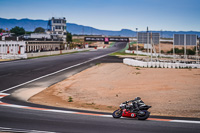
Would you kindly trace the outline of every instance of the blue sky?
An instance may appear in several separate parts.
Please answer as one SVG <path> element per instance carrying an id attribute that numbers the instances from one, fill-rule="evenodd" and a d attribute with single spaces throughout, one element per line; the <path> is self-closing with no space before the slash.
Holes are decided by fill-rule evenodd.
<path id="1" fill-rule="evenodd" d="M 91 26 L 95 28 L 107 30 L 114 30 L 129 29 L 134 30 L 138 27 L 139 31 L 146 30 L 147 25 L 150 30 L 156 30 L 187 31 L 200 31 L 200 0 L 0 0 L 0 17 L 5 18 L 14 18 L 18 19 L 25 18 L 36 19 L 40 19 L 47 20 L 53 16 L 58 17 L 66 17 L 68 22 L 82 25 Z"/>

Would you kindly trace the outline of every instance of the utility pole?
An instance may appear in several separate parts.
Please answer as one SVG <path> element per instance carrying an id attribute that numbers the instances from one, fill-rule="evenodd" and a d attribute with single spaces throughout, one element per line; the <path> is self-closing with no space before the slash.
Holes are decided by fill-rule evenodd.
<path id="1" fill-rule="evenodd" d="M 196 64 L 199 64 L 198 52 L 197 43 L 196 41 Z"/>
<path id="2" fill-rule="evenodd" d="M 159 58 L 161 58 L 161 51 L 160 40 L 162 37 L 162 28 L 161 30 L 161 34 L 159 38 Z"/>
<path id="3" fill-rule="evenodd" d="M 84 36 L 84 27 L 82 27 L 82 33 Z"/>
<path id="4" fill-rule="evenodd" d="M 147 29 L 147 52 L 149 55 L 149 37 L 148 26 Z"/>
<path id="5" fill-rule="evenodd" d="M 152 31 L 151 34 L 151 63 L 152 61 L 152 46 L 153 48 L 152 44 L 153 40 L 152 39 Z"/>
<path id="6" fill-rule="evenodd" d="M 186 34 L 184 34 L 184 50 L 185 62 L 187 61 L 187 58 L 186 47 L 187 49 L 186 44 L 187 46 L 186 41 Z"/>
<path id="7" fill-rule="evenodd" d="M 138 31 L 137 33 L 138 29 L 139 28 L 136 28 L 136 32 L 137 40 L 137 59 L 138 57 Z"/>
<path id="8" fill-rule="evenodd" d="M 175 63 L 175 52 L 174 43 L 174 39 L 173 40 L 173 60 Z M 173 34 L 173 38 L 175 38 L 174 36 Z"/>

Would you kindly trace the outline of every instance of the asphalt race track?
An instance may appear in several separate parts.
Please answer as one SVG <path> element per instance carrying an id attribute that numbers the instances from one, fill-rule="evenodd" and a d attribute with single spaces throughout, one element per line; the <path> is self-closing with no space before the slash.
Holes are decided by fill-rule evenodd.
<path id="1" fill-rule="evenodd" d="M 200 129 L 199 124 L 178 123 L 174 123 L 155 121 L 140 121 L 132 119 L 119 119 L 107 118 L 96 116 L 81 115 L 73 114 L 56 113 L 39 111 L 27 110 L 20 109 L 14 108 L 11 109 L 6 107 L 1 107 L 0 110 L 1 114 L 0 115 L 1 121 L 0 123 L 1 127 L 10 127 L 15 129 L 28 130 L 27 133 L 30 130 L 44 131 L 57 132 L 81 133 L 111 133 L 109 132 L 120 133 L 124 132 L 133 133 L 131 132 L 138 133 L 150 132 L 154 133 L 158 132 L 167 133 L 179 133 L 177 132 L 186 133 L 198 133 Z"/>
<path id="2" fill-rule="evenodd" d="M 0 121 L 0 132 L 26 132 L 39 133 L 46 132 L 91 133 L 122 133 L 126 132 L 131 133 L 155 133 L 159 132 L 164 133 L 200 133 L 200 119 L 188 118 L 163 117 L 153 116 L 148 120 L 144 121 L 140 121 L 135 119 L 125 118 L 115 119 L 111 117 L 111 114 L 107 113 L 59 108 L 40 105 L 29 103 L 13 95 L 14 94 L 22 89 L 30 89 L 38 87 L 47 87 L 87 68 L 103 62 L 122 62 L 122 59 L 114 57 L 107 56 L 108 54 L 119 50 L 125 47 L 126 43 L 117 43 L 112 48 L 74 54 L 48 57 L 28 60 L 23 60 L 0 63 L 0 99 Z M 4 97 L 4 93 L 9 95 Z"/>
<path id="3" fill-rule="evenodd" d="M 69 67 L 82 63 L 86 62 L 85 64 L 96 60 L 96 59 L 106 55 L 110 53 L 115 52 L 125 47 L 126 43 L 118 43 L 113 47 L 108 49 L 104 49 L 95 51 L 85 52 L 73 54 L 57 56 L 46 57 L 42 58 L 26 60 L 15 61 L 11 62 L 0 63 L 0 84 L 1 86 L 0 91 L 4 90 L 9 88 L 20 84 L 31 80 L 63 69 Z"/>

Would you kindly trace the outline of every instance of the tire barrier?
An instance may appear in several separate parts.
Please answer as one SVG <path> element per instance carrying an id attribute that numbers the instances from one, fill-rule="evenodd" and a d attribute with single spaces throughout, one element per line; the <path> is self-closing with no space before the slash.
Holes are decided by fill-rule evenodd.
<path id="1" fill-rule="evenodd" d="M 196 68 L 200 68 L 200 64 L 191 64 L 181 63 L 177 63 L 161 62 L 148 62 L 132 59 L 128 58 L 124 58 L 126 59 L 123 59 L 123 63 L 128 65 L 138 67 L 153 68 L 171 68 L 175 69 L 184 68 L 191 68 L 195 69 Z"/>

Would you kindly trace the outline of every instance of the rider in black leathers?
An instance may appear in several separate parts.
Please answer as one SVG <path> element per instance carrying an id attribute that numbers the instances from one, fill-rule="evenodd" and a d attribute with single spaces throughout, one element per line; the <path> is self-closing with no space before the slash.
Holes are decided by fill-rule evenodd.
<path id="1" fill-rule="evenodd" d="M 131 111 L 138 111 L 140 106 L 144 104 L 144 103 L 141 99 L 140 97 L 136 97 L 134 100 L 126 101 L 126 103 L 132 102 L 133 107 Z"/>

